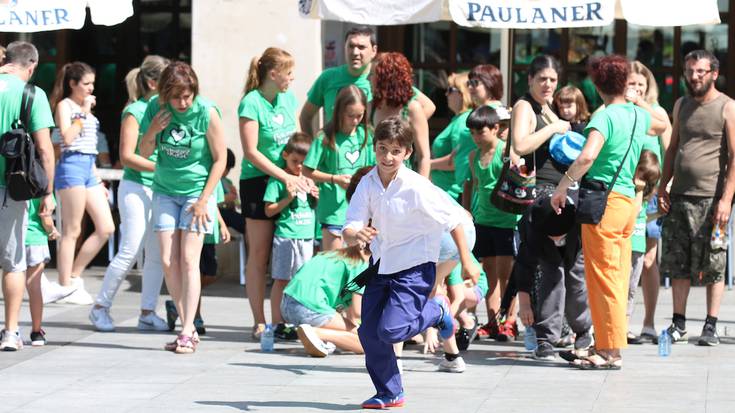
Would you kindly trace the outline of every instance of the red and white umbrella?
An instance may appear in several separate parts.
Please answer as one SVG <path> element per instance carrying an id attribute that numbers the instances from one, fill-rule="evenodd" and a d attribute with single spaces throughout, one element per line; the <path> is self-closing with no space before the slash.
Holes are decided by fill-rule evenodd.
<path id="1" fill-rule="evenodd" d="M 132 0 L 0 0 L 0 32 L 36 32 L 66 29 L 80 29 L 84 24 L 86 17 L 86 9 L 89 8 L 93 24 L 101 25 L 115 25 L 121 23 L 133 14 Z"/>

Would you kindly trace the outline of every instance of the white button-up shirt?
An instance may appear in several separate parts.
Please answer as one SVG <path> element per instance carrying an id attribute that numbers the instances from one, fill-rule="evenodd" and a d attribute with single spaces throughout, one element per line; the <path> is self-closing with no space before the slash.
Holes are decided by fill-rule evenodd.
<path id="1" fill-rule="evenodd" d="M 384 189 L 376 167 L 363 177 L 349 203 L 346 215 L 346 222 L 343 228 L 358 231 L 367 225 L 370 219 L 378 234 L 370 244 L 373 261 L 380 260 L 379 274 L 392 274 L 428 262 L 438 262 L 440 243 L 443 232 L 452 230 L 461 223 L 466 212 L 427 179 L 402 165 L 394 178 Z"/>

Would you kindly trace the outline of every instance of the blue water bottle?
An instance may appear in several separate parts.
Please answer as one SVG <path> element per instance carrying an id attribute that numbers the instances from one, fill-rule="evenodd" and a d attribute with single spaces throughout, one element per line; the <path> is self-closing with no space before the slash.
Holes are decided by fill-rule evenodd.
<path id="1" fill-rule="evenodd" d="M 671 337 L 665 328 L 661 333 L 658 340 L 658 348 L 659 356 L 664 357 L 668 357 L 671 353 Z"/>
<path id="2" fill-rule="evenodd" d="M 535 331 L 532 326 L 526 326 L 524 334 L 524 343 L 526 350 L 530 351 L 534 351 L 537 347 L 537 337 Z"/>
<path id="3" fill-rule="evenodd" d="M 260 339 L 261 351 L 266 352 L 273 352 L 274 348 L 274 332 L 271 324 L 266 324 L 265 330 L 263 332 Z"/>

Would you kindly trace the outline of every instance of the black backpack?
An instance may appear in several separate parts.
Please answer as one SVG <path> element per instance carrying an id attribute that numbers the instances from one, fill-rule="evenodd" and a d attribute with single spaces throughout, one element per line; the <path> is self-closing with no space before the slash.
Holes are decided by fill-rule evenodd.
<path id="1" fill-rule="evenodd" d="M 28 131 L 32 106 L 35 95 L 35 86 L 27 83 L 23 92 L 19 119 L 14 122 L 11 129 L 0 137 L 0 155 L 4 156 L 6 160 L 5 176 L 6 186 L 6 195 L 17 201 L 23 201 L 48 195 L 48 178 L 36 151 L 35 143 Z"/>

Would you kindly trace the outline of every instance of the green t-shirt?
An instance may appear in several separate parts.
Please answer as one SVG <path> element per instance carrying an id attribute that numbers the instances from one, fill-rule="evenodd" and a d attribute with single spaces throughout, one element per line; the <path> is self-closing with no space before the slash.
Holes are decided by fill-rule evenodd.
<path id="1" fill-rule="evenodd" d="M 122 119 L 129 115 L 134 117 L 139 126 L 139 134 L 135 150 L 135 154 L 139 154 L 139 148 L 140 140 L 146 131 L 141 127 L 148 105 L 148 101 L 142 98 L 124 107 L 121 118 Z M 139 183 L 148 187 L 152 186 L 154 172 L 145 171 L 138 171 L 126 166 L 124 169 L 123 179 Z M 155 163 L 157 152 L 155 149 L 153 153 L 148 159 Z"/>
<path id="2" fill-rule="evenodd" d="M 368 131 L 366 138 L 363 126 L 358 126 L 354 134 L 348 136 L 340 132 L 335 133 L 335 150 L 324 145 L 325 136 L 322 132 L 312 144 L 304 162 L 304 166 L 327 174 L 346 175 L 352 175 L 360 168 L 375 164 L 374 152 L 372 146 L 372 134 Z M 319 185 L 320 191 L 317 207 L 317 219 L 321 224 L 340 225 L 344 224 L 347 206 L 346 191 L 336 183 L 324 182 Z"/>
<path id="3" fill-rule="evenodd" d="M 481 225 L 501 228 L 512 229 L 516 227 L 521 215 L 513 214 L 502 211 L 495 206 L 491 201 L 491 194 L 501 174 L 503 167 L 503 153 L 505 146 L 505 142 L 498 139 L 498 144 L 495 150 L 492 160 L 484 167 L 480 164 L 480 149 L 476 150 L 473 166 L 476 182 L 475 189 L 472 200 L 472 214 L 476 223 Z"/>
<path id="4" fill-rule="evenodd" d="M 290 296 L 309 309 L 321 314 L 334 314 L 336 309 L 340 309 L 349 305 L 352 297 L 340 297 L 340 292 L 345 285 L 367 268 L 367 262 L 356 263 L 341 256 L 334 250 L 316 255 L 302 266 L 287 286 L 283 293 Z"/>
<path id="5" fill-rule="evenodd" d="M 40 217 L 38 214 L 41 202 L 41 198 L 29 199 L 27 212 L 28 216 L 28 225 L 26 233 L 25 242 L 25 246 L 39 246 L 48 245 L 48 235 L 43 227 Z"/>
<path id="6" fill-rule="evenodd" d="M 294 239 L 314 239 L 315 215 L 314 209 L 311 205 L 313 198 L 304 192 L 296 194 L 298 195 L 280 213 L 276 224 L 275 235 L 283 238 Z M 263 199 L 267 203 L 275 203 L 288 196 L 286 186 L 280 181 L 270 176 L 267 184 Z"/>
<path id="7" fill-rule="evenodd" d="M 216 244 L 220 243 L 220 230 L 219 221 L 217 216 L 211 217 L 212 219 L 213 231 L 211 234 L 205 234 L 204 244 Z M 225 193 L 224 186 L 221 179 L 216 186 L 213 196 L 215 196 L 216 202 L 218 204 L 224 201 Z"/>
<path id="8" fill-rule="evenodd" d="M 372 95 L 370 82 L 368 79 L 369 71 L 366 70 L 358 76 L 353 76 L 349 73 L 347 64 L 331 68 L 324 70 L 311 87 L 307 94 L 307 101 L 318 107 L 323 107 L 324 111 L 325 125 L 333 116 L 335 100 L 340 90 L 345 87 L 354 84 L 365 93 L 368 102 L 372 101 Z"/>
<path id="9" fill-rule="evenodd" d="M 633 178 L 640 156 L 644 140 L 651 139 L 646 135 L 651 123 L 651 117 L 648 112 L 632 104 L 611 104 L 601 111 L 594 115 L 585 129 L 585 136 L 589 135 L 590 130 L 594 129 L 601 133 L 605 141 L 596 159 L 586 175 L 586 179 L 593 179 L 601 181 L 609 185 L 621 163 L 630 143 L 634 119 L 634 110 L 637 114 L 637 122 L 632 145 L 628 155 L 612 190 L 633 199 L 635 195 L 635 189 Z"/>
<path id="10" fill-rule="evenodd" d="M 172 196 L 198 196 L 204 188 L 213 162 L 206 135 L 210 120 L 210 109 L 214 108 L 220 114 L 219 109 L 210 101 L 202 97 L 196 96 L 191 106 L 186 112 L 181 113 L 174 109 L 167 102 L 163 107 L 171 113 L 172 117 L 170 123 L 163 131 L 156 135 L 157 158 L 152 187 L 153 191 Z M 158 97 L 153 97 L 148 104 L 141 128 L 146 131 L 153 118 L 161 108 Z"/>
<path id="11" fill-rule="evenodd" d="M 453 117 L 447 127 L 436 137 L 432 143 L 431 150 L 433 158 L 440 158 L 450 154 L 457 146 L 463 130 L 470 133 L 466 126 L 466 118 L 468 111 Z M 462 186 L 455 181 L 455 171 L 432 170 L 430 176 L 432 182 L 437 186 L 449 194 L 452 198 L 457 199 L 463 190 Z M 457 159 L 455 154 L 455 170 L 457 167 Z"/>
<path id="12" fill-rule="evenodd" d="M 23 91 L 26 83 L 17 76 L 9 74 L 0 74 L 0 135 L 12 129 L 14 122 L 20 118 L 20 109 Z M 29 121 L 30 125 L 27 129 L 30 134 L 45 128 L 52 128 L 54 125 L 53 115 L 50 108 L 46 94 L 42 89 L 35 87 L 35 96 L 32 107 Z M 5 170 L 6 166 L 5 157 L 0 156 L 0 187 L 5 187 Z"/>
<path id="13" fill-rule="evenodd" d="M 238 116 L 242 118 L 248 118 L 258 123 L 258 138 L 257 147 L 258 151 L 267 157 L 271 162 L 280 167 L 284 167 L 284 162 L 281 156 L 282 151 L 291 136 L 297 129 L 296 111 L 298 110 L 298 103 L 293 93 L 289 91 L 277 94 L 272 104 L 264 98 L 259 90 L 255 89 L 243 97 L 238 108 Z M 267 175 L 243 157 L 240 179 L 247 179 Z"/>

